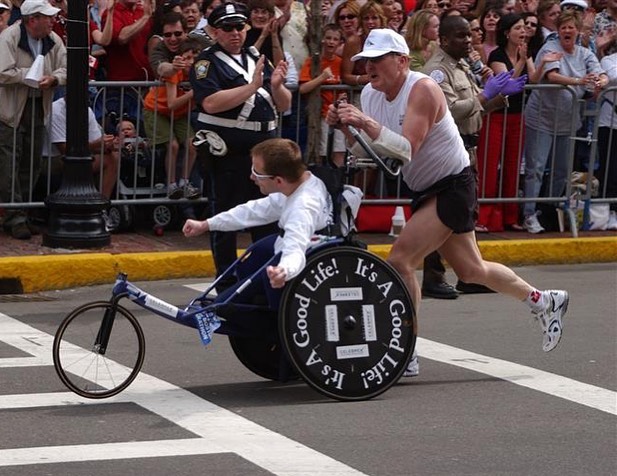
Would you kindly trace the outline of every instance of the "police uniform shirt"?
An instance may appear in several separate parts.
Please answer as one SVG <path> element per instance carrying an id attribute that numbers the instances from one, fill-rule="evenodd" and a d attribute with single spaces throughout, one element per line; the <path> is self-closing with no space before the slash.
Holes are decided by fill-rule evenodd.
<path id="1" fill-rule="evenodd" d="M 205 112 L 201 106 L 204 98 L 219 91 L 230 89 L 248 84 L 244 76 L 216 56 L 216 52 L 221 51 L 234 61 L 238 62 L 217 44 L 200 53 L 190 73 L 190 79 L 194 94 L 194 98 L 199 112 Z M 262 122 L 276 120 L 276 114 L 269 102 L 258 93 L 255 94 L 255 104 L 247 120 Z M 232 109 L 214 114 L 218 117 L 230 119 L 237 119 L 244 105 L 243 103 Z M 271 91 L 270 82 L 273 69 L 266 61 L 263 79 L 263 88 L 269 92 Z M 243 48 L 241 54 L 243 64 L 239 65 L 248 72 L 247 60 L 248 52 Z M 244 133 L 248 131 L 235 129 L 239 132 Z M 217 132 L 225 127 L 217 128 Z M 259 58 L 252 58 L 255 62 Z"/>
<path id="2" fill-rule="evenodd" d="M 444 92 L 448 105 L 460 133 L 465 135 L 478 133 L 482 126 L 484 109 L 477 97 L 481 90 L 474 82 L 469 66 L 463 60 L 457 61 L 446 53 L 440 47 L 427 62 L 424 68 L 424 72 L 436 81 Z"/>

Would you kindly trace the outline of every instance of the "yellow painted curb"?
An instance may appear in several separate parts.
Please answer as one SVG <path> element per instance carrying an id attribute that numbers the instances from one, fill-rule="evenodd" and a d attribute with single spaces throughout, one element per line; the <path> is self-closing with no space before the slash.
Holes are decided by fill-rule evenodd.
<path id="1" fill-rule="evenodd" d="M 113 282 L 118 272 L 128 273 L 129 279 L 136 281 L 184 278 L 201 278 L 214 276 L 215 272 L 211 251 L 192 251 L 114 254 L 104 253 L 89 253 L 65 255 L 53 255 L 0 258 L 0 278 L 19 281 L 24 293 L 61 289 Z M 606 262 L 617 262 L 617 237 L 598 237 L 598 238 L 480 241 L 479 246 L 485 259 L 509 265 L 520 266 L 525 265 Z M 385 259 L 390 251 L 392 245 L 370 245 L 369 250 Z"/>

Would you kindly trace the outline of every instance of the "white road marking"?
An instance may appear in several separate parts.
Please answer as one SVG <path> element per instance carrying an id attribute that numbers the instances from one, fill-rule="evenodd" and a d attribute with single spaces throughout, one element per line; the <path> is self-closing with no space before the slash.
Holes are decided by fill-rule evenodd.
<path id="1" fill-rule="evenodd" d="M 223 453 L 234 453 L 275 474 L 287 476 L 316 475 L 361 475 L 362 473 L 286 437 L 256 424 L 180 388 L 149 375 L 142 373 L 130 387 L 120 395 L 101 401 L 83 399 L 69 392 L 57 393 L 0 396 L 0 409 L 30 408 L 69 405 L 97 405 L 115 402 L 133 402 L 195 434 L 195 439 L 167 440 L 87 445 L 74 445 L 0 450 L 0 467 L 6 466 L 76 461 Z M 525 366 L 456 348 L 419 337 L 418 350 L 421 357 L 445 363 L 499 378 L 509 382 L 599 410 L 617 416 L 617 392 Z M 25 365 L 51 365 L 50 349 L 53 338 L 1 313 L 2 340 L 23 351 L 26 351 L 34 357 L 0 359 L 0 363 L 9 362 Z"/>
<path id="2" fill-rule="evenodd" d="M 617 416 L 617 392 L 577 381 L 572 379 L 511 362 L 475 353 L 418 337 L 417 349 L 419 356 L 451 365 L 460 367 L 502 379 L 512 383 L 596 409 Z"/>
<path id="3" fill-rule="evenodd" d="M 0 410 L 7 408 L 23 408 L 80 404 L 100 404 L 118 402 L 133 402 L 154 413 L 195 434 L 195 439 L 176 440 L 168 450 L 152 449 L 159 446 L 168 448 L 168 441 L 95 445 L 74 445 L 0 450 L 0 467 L 7 466 L 54 463 L 93 460 L 110 460 L 124 458 L 155 457 L 169 455 L 227 453 L 234 453 L 274 474 L 285 476 L 362 476 L 363 473 L 286 437 L 239 416 L 174 385 L 142 372 L 128 389 L 118 396 L 95 402 L 67 393 L 13 395 L 0 397 Z M 27 347 L 29 352 L 42 361 L 51 354 L 51 345 L 53 338 L 0 312 L 0 337 L 5 341 L 5 333 L 10 344 L 22 350 Z M 36 342 L 48 344 L 40 346 L 16 337 L 21 334 L 36 338 Z"/>

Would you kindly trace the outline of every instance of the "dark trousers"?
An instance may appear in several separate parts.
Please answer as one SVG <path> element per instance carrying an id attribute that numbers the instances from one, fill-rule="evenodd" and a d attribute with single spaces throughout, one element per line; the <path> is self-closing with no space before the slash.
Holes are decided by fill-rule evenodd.
<path id="1" fill-rule="evenodd" d="M 598 133 L 598 147 L 599 167 L 597 173 L 597 177 L 600 183 L 600 190 L 601 196 L 611 197 L 617 197 L 617 129 L 613 129 L 606 127 L 600 127 Z M 613 210 L 617 210 L 617 204 L 614 203 L 609 206 Z M 603 194 L 606 186 L 606 195 Z"/>
<path id="2" fill-rule="evenodd" d="M 15 128 L 0 122 L 0 202 L 9 203 L 22 203 L 32 201 L 30 195 L 33 187 L 37 180 L 40 170 L 42 142 L 44 134 L 44 126 L 42 100 L 38 98 L 27 100 L 19 125 Z M 26 221 L 26 214 L 24 209 L 6 209 L 4 223 L 4 227 L 7 228 Z"/>
<path id="3" fill-rule="evenodd" d="M 423 271 L 423 278 L 422 282 L 423 286 L 430 284 L 437 284 L 445 282 L 445 269 L 438 251 L 434 251 L 424 258 Z"/>
<path id="4" fill-rule="evenodd" d="M 215 215 L 251 200 L 262 197 L 257 186 L 250 179 L 251 160 L 246 156 L 228 156 L 207 159 L 212 162 L 208 168 L 208 175 L 209 181 L 208 194 L 211 216 Z M 214 231 L 210 233 L 211 248 L 215 265 L 217 272 L 217 276 L 223 273 L 237 258 L 237 232 L 228 232 Z M 253 242 L 270 235 L 278 232 L 278 224 L 274 223 L 269 225 L 261 226 L 248 229 Z M 236 279 L 231 276 L 223 281 L 216 287 L 219 291 L 235 283 Z"/>

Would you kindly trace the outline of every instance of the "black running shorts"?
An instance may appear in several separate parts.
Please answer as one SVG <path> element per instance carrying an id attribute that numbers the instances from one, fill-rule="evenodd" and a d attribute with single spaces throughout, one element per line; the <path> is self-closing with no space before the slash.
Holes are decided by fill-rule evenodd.
<path id="1" fill-rule="evenodd" d="M 443 178 L 422 192 L 412 192 L 412 211 L 418 210 L 430 197 L 437 196 L 437 213 L 440 220 L 456 234 L 465 233 L 474 230 L 477 217 L 477 195 L 475 174 L 471 166 L 467 166 L 461 173 Z"/>

